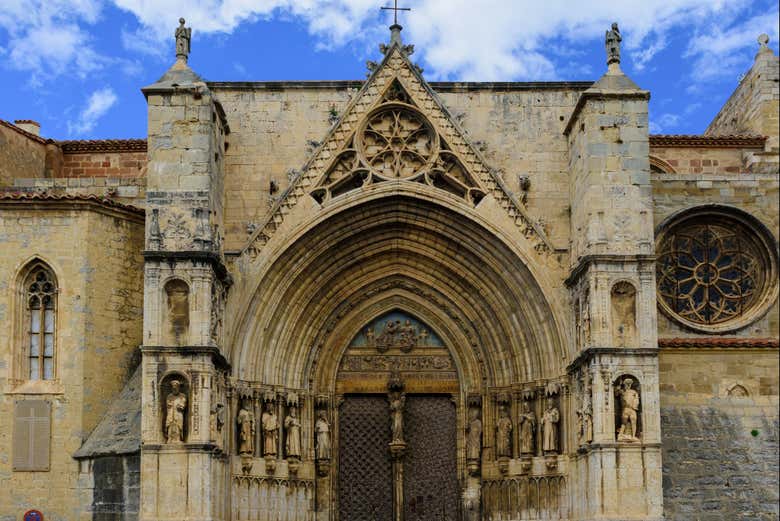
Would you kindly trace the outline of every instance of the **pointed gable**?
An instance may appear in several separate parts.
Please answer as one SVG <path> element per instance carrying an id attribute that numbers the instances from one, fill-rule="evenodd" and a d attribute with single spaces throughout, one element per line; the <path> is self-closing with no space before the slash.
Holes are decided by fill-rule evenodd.
<path id="1" fill-rule="evenodd" d="M 342 116 L 272 210 L 270 217 L 252 236 L 244 251 L 255 257 L 302 197 L 311 197 L 321 205 L 327 205 L 331 199 L 369 185 L 392 181 L 405 181 L 427 185 L 476 207 L 486 195 L 491 195 L 500 207 L 506 211 L 526 239 L 533 241 L 535 250 L 540 253 L 553 253 L 553 247 L 541 228 L 527 214 L 524 207 L 506 187 L 501 178 L 486 165 L 483 158 L 421 75 L 421 70 L 408 59 L 413 47 L 401 45 L 400 39 L 394 39 L 389 46 L 380 46 L 385 56 L 347 107 Z"/>

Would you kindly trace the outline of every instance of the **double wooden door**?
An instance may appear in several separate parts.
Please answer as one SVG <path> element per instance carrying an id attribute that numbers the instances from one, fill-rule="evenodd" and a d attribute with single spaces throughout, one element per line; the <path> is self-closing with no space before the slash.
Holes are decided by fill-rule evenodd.
<path id="1" fill-rule="evenodd" d="M 390 452 L 390 415 L 387 397 L 383 395 L 347 395 L 339 409 L 338 496 L 339 521 L 396 521 L 399 517 L 406 521 L 456 521 L 460 519 L 460 507 L 456 457 L 456 417 L 455 406 L 448 395 L 421 395 L 411 394 L 406 397 L 403 416 L 405 449 L 404 456 L 394 465 Z M 393 493 L 397 485 L 402 486 L 402 494 Z"/>

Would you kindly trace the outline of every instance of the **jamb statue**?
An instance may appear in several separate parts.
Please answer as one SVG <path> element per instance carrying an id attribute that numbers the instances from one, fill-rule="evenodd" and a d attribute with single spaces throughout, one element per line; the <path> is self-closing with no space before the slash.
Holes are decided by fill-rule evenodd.
<path id="1" fill-rule="evenodd" d="M 239 446 L 238 451 L 241 456 L 251 456 L 254 452 L 255 426 L 255 418 L 248 401 L 244 401 L 238 413 L 236 421 L 239 431 Z"/>
<path id="2" fill-rule="evenodd" d="M 512 421 L 507 410 L 506 405 L 501 405 L 499 409 L 499 417 L 496 423 L 496 456 L 512 458 L 512 446 L 511 442 L 513 426 Z"/>

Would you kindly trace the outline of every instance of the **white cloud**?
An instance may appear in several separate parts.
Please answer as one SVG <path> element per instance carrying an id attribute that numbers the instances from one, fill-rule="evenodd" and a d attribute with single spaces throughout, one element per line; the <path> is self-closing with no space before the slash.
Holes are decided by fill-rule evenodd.
<path id="1" fill-rule="evenodd" d="M 643 70 L 667 46 L 677 30 L 707 34 L 704 27 L 716 20 L 726 26 L 752 6 L 751 0 L 625 0 L 621 2 L 553 0 L 542 2 L 522 0 L 418 0 L 411 3 L 413 13 L 402 13 L 406 39 L 416 44 L 431 79 L 497 80 L 562 78 L 562 72 L 571 70 L 570 59 L 563 62 L 567 49 L 583 47 L 583 42 L 598 42 L 612 21 L 619 20 L 624 35 L 625 59 L 635 70 Z M 376 0 L 114 0 L 117 6 L 134 14 L 144 28 L 151 30 L 155 37 L 170 40 L 179 16 L 184 16 L 197 33 L 230 33 L 241 24 L 274 17 L 300 19 L 317 39 L 318 48 L 332 48 L 350 41 L 362 43 L 386 38 L 385 29 L 375 22 L 378 15 Z M 692 46 L 690 52 L 706 66 L 723 53 L 716 44 L 707 48 Z"/>
<path id="2" fill-rule="evenodd" d="M 680 115 L 669 113 L 665 113 L 660 116 L 651 120 L 649 124 L 649 132 L 655 134 L 664 133 L 679 126 L 681 119 Z"/>
<path id="3" fill-rule="evenodd" d="M 741 73 L 745 73 L 752 64 L 752 55 L 749 50 L 757 51 L 757 36 L 762 33 L 767 33 L 773 41 L 777 41 L 780 30 L 778 28 L 778 10 L 776 5 L 772 12 L 754 16 L 734 23 L 707 24 L 697 29 L 685 52 L 685 57 L 692 58 L 691 75 L 694 90 L 709 81 L 730 77 L 736 85 Z"/>
<path id="4" fill-rule="evenodd" d="M 105 66 L 109 59 L 102 56 L 92 48 L 90 35 L 83 25 L 95 23 L 100 18 L 101 7 L 98 0 L 4 0 L 0 14 L 0 29 L 7 33 L 8 38 L 2 49 L 5 63 L 11 68 L 31 72 L 30 80 L 34 84 L 39 84 L 48 79 L 66 73 L 84 77 Z"/>
<path id="5" fill-rule="evenodd" d="M 107 87 L 96 91 L 91 94 L 84 108 L 79 114 L 76 120 L 68 122 L 68 133 L 72 135 L 81 135 L 92 131 L 95 127 L 97 123 L 117 102 L 119 98 L 111 88 Z"/>

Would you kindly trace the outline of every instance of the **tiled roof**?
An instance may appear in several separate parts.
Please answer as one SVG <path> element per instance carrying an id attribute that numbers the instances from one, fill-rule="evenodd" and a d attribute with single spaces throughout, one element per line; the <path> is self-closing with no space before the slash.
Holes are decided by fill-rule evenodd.
<path id="1" fill-rule="evenodd" d="M 146 152 L 147 148 L 147 143 L 146 139 L 107 139 L 105 140 L 66 140 L 57 142 L 65 153 L 111 152 Z"/>
<path id="2" fill-rule="evenodd" d="M 684 348 L 688 347 L 693 348 L 701 347 L 710 348 L 776 348 L 780 347 L 780 340 L 771 338 L 744 338 L 722 337 L 692 337 L 690 338 L 659 338 L 658 343 L 659 347 Z"/>
<path id="3" fill-rule="evenodd" d="M 15 201 L 78 201 L 93 202 L 107 207 L 120 209 L 132 212 L 141 215 L 145 214 L 144 209 L 131 205 L 119 202 L 113 199 L 93 194 L 53 194 L 45 192 L 0 192 L 0 201 L 6 201 L 10 200 Z"/>
<path id="4" fill-rule="evenodd" d="M 649 145 L 655 147 L 689 147 L 694 148 L 698 147 L 713 148 L 763 148 L 767 137 L 756 135 L 669 135 L 657 134 L 649 136 Z"/>

